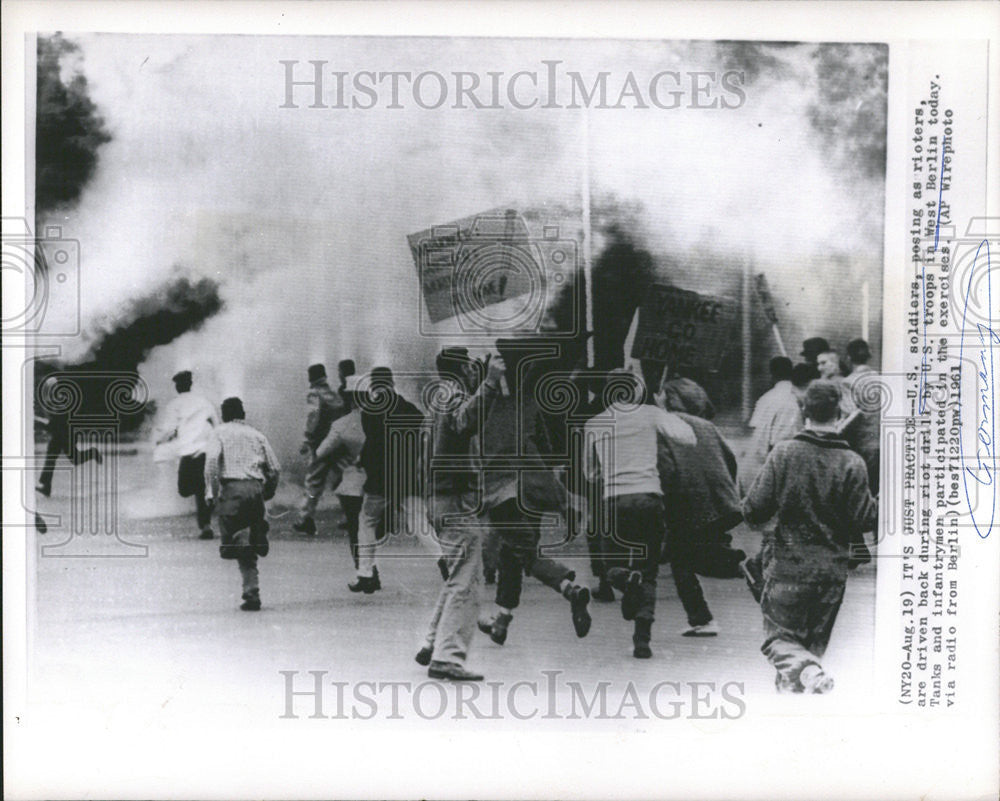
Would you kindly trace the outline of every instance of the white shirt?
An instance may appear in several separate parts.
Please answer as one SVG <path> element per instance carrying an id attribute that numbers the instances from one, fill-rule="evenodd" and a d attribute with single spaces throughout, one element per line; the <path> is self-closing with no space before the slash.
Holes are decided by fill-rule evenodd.
<path id="1" fill-rule="evenodd" d="M 669 442 L 674 441 L 692 446 L 698 442 L 693 429 L 678 416 L 653 405 L 643 404 L 624 407 L 616 405 L 588 420 L 585 426 L 585 452 L 587 456 L 587 475 L 592 479 L 600 474 L 605 498 L 630 494 L 649 493 L 662 495 L 658 464 L 658 446 L 661 437 Z"/>
<path id="2" fill-rule="evenodd" d="M 792 383 L 789 379 L 776 382 L 773 388 L 762 395 L 757 402 L 749 424 L 754 430 L 754 451 L 761 464 L 773 447 L 779 442 L 794 436 L 803 428 L 804 422 Z"/>
<path id="3" fill-rule="evenodd" d="M 327 435 L 316 450 L 316 458 L 336 457 L 338 467 L 342 474 L 342 480 L 335 490 L 338 495 L 359 497 L 363 495 L 363 488 L 366 477 L 365 472 L 358 463 L 361 451 L 365 441 L 365 436 L 362 426 L 360 408 L 355 407 L 351 412 L 333 422 Z"/>
<path id="4" fill-rule="evenodd" d="M 204 453 L 214 427 L 218 421 L 214 405 L 201 395 L 194 392 L 189 391 L 180 394 L 169 403 L 164 410 L 162 420 L 157 427 L 155 445 L 170 442 L 170 451 L 175 457 L 192 456 Z"/>

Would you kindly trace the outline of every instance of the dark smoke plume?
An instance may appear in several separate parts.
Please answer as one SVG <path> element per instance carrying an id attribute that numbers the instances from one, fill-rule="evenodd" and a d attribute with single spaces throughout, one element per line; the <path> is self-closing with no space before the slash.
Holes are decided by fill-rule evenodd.
<path id="1" fill-rule="evenodd" d="M 107 382 L 88 380 L 82 387 L 87 390 L 80 412 L 100 413 L 103 407 L 105 384 L 124 375 L 138 381 L 138 367 L 154 347 L 168 344 L 186 332 L 196 330 L 210 317 L 217 313 L 223 306 L 216 281 L 205 278 L 193 282 L 188 277 L 179 277 L 161 285 L 144 297 L 133 302 L 123 315 L 123 322 L 100 338 L 82 362 L 67 367 L 48 362 L 36 362 L 36 389 L 49 373 L 57 370 L 108 374 Z M 122 420 L 122 431 L 134 430 L 153 409 L 148 405 L 144 412 Z"/>
<path id="2" fill-rule="evenodd" d="M 51 36 L 39 36 L 37 42 L 36 168 L 36 222 L 55 209 L 71 205 L 77 201 L 84 187 L 96 170 L 99 148 L 112 139 L 96 106 L 90 98 L 87 79 L 75 68 L 66 83 L 61 73 L 69 61 L 80 57 L 80 48 L 57 33 Z"/>

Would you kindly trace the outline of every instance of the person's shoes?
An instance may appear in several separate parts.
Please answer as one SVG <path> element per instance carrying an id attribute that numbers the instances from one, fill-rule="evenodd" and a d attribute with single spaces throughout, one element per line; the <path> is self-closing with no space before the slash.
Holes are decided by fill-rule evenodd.
<path id="1" fill-rule="evenodd" d="M 250 532 L 250 543 L 257 555 L 262 558 L 267 556 L 269 552 L 269 542 L 267 537 L 270 527 L 269 522 L 265 520 L 257 526 L 251 527 Z"/>
<path id="2" fill-rule="evenodd" d="M 35 490 L 45 497 L 51 497 L 51 485 L 46 484 L 41 482 L 38 482 L 35 487 Z"/>
<path id="3" fill-rule="evenodd" d="M 498 613 L 492 621 L 489 633 L 491 640 L 499 645 L 503 645 L 507 638 L 509 625 L 512 621 L 513 615 L 509 613 Z"/>
<path id="4" fill-rule="evenodd" d="M 428 671 L 428 677 L 435 679 L 440 679 L 456 681 L 483 681 L 483 675 L 472 672 L 460 665 L 452 662 L 432 661 L 429 666 Z"/>
<path id="5" fill-rule="evenodd" d="M 449 571 L 446 559 L 443 556 L 437 559 L 437 566 L 441 575 L 442 581 L 447 581 L 449 576 Z"/>
<path id="6" fill-rule="evenodd" d="M 748 557 L 740 563 L 739 568 L 756 602 L 760 604 L 763 590 L 763 575 L 761 574 L 759 562 L 753 557 Z"/>
<path id="7" fill-rule="evenodd" d="M 242 546 L 230 543 L 222 543 L 219 548 L 220 557 L 223 559 L 236 559 L 240 556 Z"/>
<path id="8" fill-rule="evenodd" d="M 362 592 L 366 594 L 372 594 L 382 588 L 376 572 L 373 575 L 368 577 L 364 576 L 357 576 L 355 581 L 348 584 L 348 589 L 352 592 L 357 593 Z"/>
<path id="9" fill-rule="evenodd" d="M 590 600 L 590 591 L 588 587 L 574 586 L 567 588 L 566 598 L 570 601 L 573 626 L 578 637 L 583 638 L 588 634 L 592 623 L 592 619 L 587 608 Z"/>
<path id="10" fill-rule="evenodd" d="M 431 664 L 433 649 L 429 646 L 424 646 L 419 650 L 415 656 L 415 661 L 420 665 L 425 667 Z"/>
<path id="11" fill-rule="evenodd" d="M 206 527 L 201 530 L 199 535 L 199 539 L 204 540 L 210 540 L 214 538 L 214 532 L 210 527 Z"/>
<path id="12" fill-rule="evenodd" d="M 496 581 L 496 571 L 492 569 L 484 570 L 484 581 L 487 586 L 491 586 L 495 585 Z"/>
<path id="13" fill-rule="evenodd" d="M 44 520 L 39 514 L 35 513 L 35 525 L 36 531 L 40 534 L 47 534 L 47 525 Z"/>
<path id="14" fill-rule="evenodd" d="M 477 626 L 480 631 L 481 632 L 487 635 L 491 635 L 494 618 L 479 618 L 477 621 Z"/>
<path id="15" fill-rule="evenodd" d="M 373 566 L 373 574 L 372 576 L 374 584 L 374 590 L 381 590 L 382 588 L 379 572 L 377 566 Z"/>
<path id="16" fill-rule="evenodd" d="M 244 595 L 243 603 L 240 605 L 240 609 L 244 611 L 259 611 L 261 608 L 261 603 L 259 594 L 254 593 Z"/>
<path id="17" fill-rule="evenodd" d="M 799 676 L 799 683 L 802 685 L 804 692 L 814 694 L 826 694 L 833 690 L 834 686 L 834 681 L 831 675 L 825 673 L 819 665 L 812 664 L 806 666 L 801 672 Z"/>
<path id="18" fill-rule="evenodd" d="M 707 623 L 699 625 L 691 625 L 685 630 L 681 632 L 681 636 L 688 637 L 713 637 L 718 635 L 720 630 L 715 620 L 712 620 Z"/>
<path id="19" fill-rule="evenodd" d="M 777 673 L 775 677 L 775 685 L 776 689 L 779 694 L 791 694 L 804 692 L 803 691 L 800 685 L 780 673 Z"/>
<path id="20" fill-rule="evenodd" d="M 291 526 L 297 532 L 312 536 L 316 534 L 316 525 L 314 520 L 310 517 L 306 517 Z"/>
<path id="21" fill-rule="evenodd" d="M 634 625 L 633 646 L 634 644 L 633 654 L 634 658 L 641 659 L 646 659 L 651 658 L 652 652 L 650 647 L 652 620 L 648 618 L 637 618 Z"/>
<path id="22" fill-rule="evenodd" d="M 591 591 L 591 596 L 593 600 L 604 602 L 614 602 L 616 599 L 612 585 L 607 580 L 603 578 L 599 580 L 599 584 L 597 588 Z"/>
<path id="23" fill-rule="evenodd" d="M 628 577 L 626 585 L 621 601 L 621 609 L 622 615 L 625 620 L 634 620 L 642 603 L 642 574 L 638 571 L 632 571 Z"/>

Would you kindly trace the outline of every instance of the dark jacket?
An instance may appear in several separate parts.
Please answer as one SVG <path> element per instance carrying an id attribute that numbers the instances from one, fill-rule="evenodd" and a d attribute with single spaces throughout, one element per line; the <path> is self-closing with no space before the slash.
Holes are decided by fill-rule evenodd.
<path id="1" fill-rule="evenodd" d="M 481 423 L 487 410 L 499 394 L 499 388 L 485 380 L 474 393 L 470 394 L 455 381 L 450 381 L 449 385 L 453 393 L 449 401 L 443 404 L 433 417 L 429 468 L 429 486 L 435 496 L 476 494 L 480 487 L 480 459 L 477 453 L 477 438 L 481 431 Z"/>
<path id="2" fill-rule="evenodd" d="M 741 503 L 735 481 L 737 470 L 736 458 L 714 424 L 695 415 L 674 412 L 694 430 L 697 440 L 696 445 L 690 446 L 675 442 L 669 443 L 673 457 L 674 468 L 672 477 L 662 471 L 665 510 L 668 530 L 674 533 L 723 532 L 734 527 L 742 521 Z"/>
<path id="3" fill-rule="evenodd" d="M 360 463 L 366 472 L 365 494 L 385 496 L 387 476 L 399 482 L 397 486 L 406 495 L 423 494 L 423 462 L 420 444 L 424 425 L 423 415 L 418 408 L 391 389 L 387 397 L 378 401 L 379 411 L 371 411 L 362 406 L 361 421 L 365 437 L 365 442 L 360 455 Z M 387 429 L 394 432 L 393 437 L 387 437 Z"/>
<path id="4" fill-rule="evenodd" d="M 480 449 L 482 461 L 484 504 L 489 509 L 512 498 L 520 498 L 531 511 L 558 511 L 564 508 L 566 491 L 542 457 L 554 454 L 545 422 L 533 398 L 513 394 L 497 396 L 487 408 Z"/>
<path id="5" fill-rule="evenodd" d="M 864 532 L 874 530 L 877 524 L 877 506 L 869 490 L 866 467 L 861 457 L 850 449 L 848 443 L 834 434 L 806 429 L 792 439 L 778 443 L 771 452 L 743 504 L 745 520 L 752 524 L 762 524 L 777 514 L 777 525 L 772 533 L 765 534 L 763 553 L 765 571 L 776 577 L 798 580 L 841 578 L 846 575 L 850 543 L 859 541 Z"/>

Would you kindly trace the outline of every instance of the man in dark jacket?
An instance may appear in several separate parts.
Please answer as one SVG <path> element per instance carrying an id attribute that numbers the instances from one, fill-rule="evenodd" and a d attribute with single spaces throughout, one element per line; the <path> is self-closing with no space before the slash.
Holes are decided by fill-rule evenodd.
<path id="1" fill-rule="evenodd" d="M 737 463 L 734 455 L 713 424 L 693 415 L 677 413 L 694 431 L 697 440 L 694 445 L 673 444 L 675 470 L 671 481 L 663 486 L 667 530 L 664 555 L 671 565 L 674 582 L 688 618 L 688 628 L 682 632 L 683 636 L 715 636 L 719 631 L 704 596 L 697 574 L 718 578 L 737 578 L 741 576 L 740 563 L 747 557 L 743 551 L 730 547 L 731 537 L 728 532 L 742 521 L 740 500 L 736 485 Z"/>
<path id="2" fill-rule="evenodd" d="M 564 565 L 539 553 L 541 536 L 540 516 L 546 512 L 564 513 L 566 491 L 540 457 L 552 453 L 545 424 L 534 396 L 531 367 L 532 343 L 501 339 L 496 345 L 506 367 L 507 391 L 495 397 L 486 409 L 481 444 L 484 507 L 488 510 L 489 522 L 500 538 L 496 597 L 497 611 L 492 618 L 480 622 L 480 629 L 498 644 L 505 642 L 515 607 L 519 605 L 524 574 L 531 575 L 563 596 L 569 603 L 574 629 L 578 637 L 585 637 L 592 625 L 588 609 L 590 590 L 575 583 L 576 573 Z"/>
<path id="3" fill-rule="evenodd" d="M 838 384 L 818 379 L 809 385 L 802 405 L 807 428 L 792 439 L 779 443 L 772 451 L 742 505 L 746 522 L 758 526 L 777 514 L 777 527 L 765 533 L 762 555 L 764 585 L 761 603 L 766 637 L 761 649 L 775 669 L 778 692 L 827 692 L 833 688 L 833 679 L 823 671 L 820 661 L 825 652 L 843 598 L 847 573 L 851 566 L 850 543 L 877 526 L 877 506 L 869 490 L 866 465 L 838 433 L 841 393 Z"/>
<path id="4" fill-rule="evenodd" d="M 358 531 L 358 564 L 356 580 L 348 585 L 350 591 L 370 594 L 382 588 L 375 558 L 378 527 L 388 513 L 399 516 L 398 523 L 411 534 L 426 540 L 432 537 L 426 518 L 426 509 L 422 502 L 423 488 L 422 465 L 418 447 L 424 422 L 422 411 L 395 391 L 393 372 L 387 367 L 375 367 L 370 374 L 368 392 L 359 401 L 361 408 L 361 423 L 365 438 L 359 461 L 365 472 L 364 497 Z M 400 447 L 401 438 L 409 440 L 414 447 Z"/>
<path id="5" fill-rule="evenodd" d="M 314 518 L 317 505 L 331 475 L 338 472 L 335 462 L 329 458 L 318 458 L 315 451 L 328 433 L 332 422 L 348 412 L 349 408 L 342 397 L 330 387 L 324 365 L 314 364 L 309 366 L 307 371 L 310 387 L 307 396 L 307 420 L 300 453 L 310 459 L 305 479 L 305 492 L 300 512 L 300 518 L 292 527 L 297 531 L 311 535 L 317 532 Z M 339 480 L 335 474 L 334 481 Z"/>

